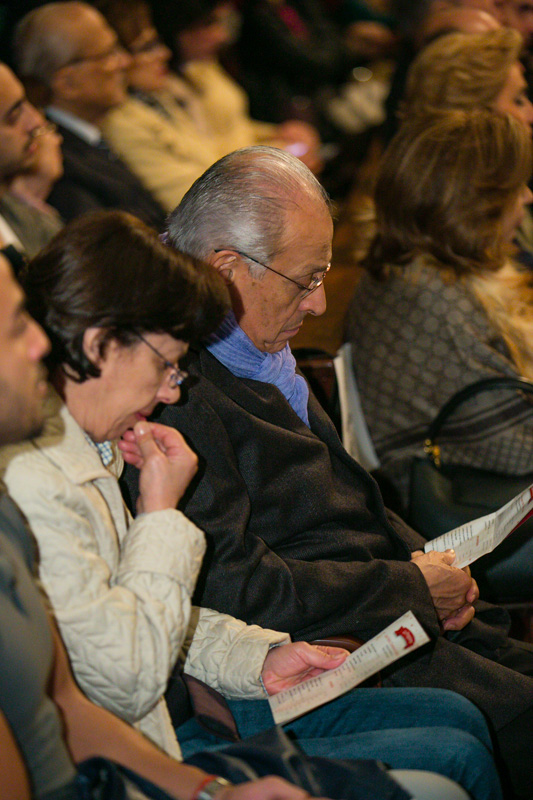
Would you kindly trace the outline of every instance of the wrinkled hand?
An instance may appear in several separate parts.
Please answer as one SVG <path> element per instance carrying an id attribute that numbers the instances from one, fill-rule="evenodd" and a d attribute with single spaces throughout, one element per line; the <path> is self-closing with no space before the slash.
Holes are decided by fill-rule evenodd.
<path id="1" fill-rule="evenodd" d="M 473 619 L 475 613 L 475 609 L 472 604 L 479 598 L 479 589 L 476 581 L 471 576 L 470 568 L 467 566 L 461 569 L 471 579 L 472 583 L 471 587 L 466 595 L 467 603 L 463 606 L 454 614 L 446 618 L 443 623 L 443 628 L 445 631 L 450 630 L 460 630 Z"/>
<path id="2" fill-rule="evenodd" d="M 133 429 L 126 432 L 119 444 L 125 461 L 140 470 L 139 483 L 139 497 L 137 505 L 138 513 L 175 508 L 197 470 L 198 459 L 177 430 L 153 422 L 139 421 Z"/>
<path id="3" fill-rule="evenodd" d="M 240 784 L 236 786 L 225 788 L 216 793 L 216 800 L 303 800 L 311 796 L 306 791 L 278 777 L 270 776 L 256 781 Z"/>
<path id="4" fill-rule="evenodd" d="M 472 579 L 468 568 L 462 570 L 452 566 L 456 554 L 452 549 L 442 553 L 432 551 L 425 554 L 420 551 L 415 551 L 411 556 L 411 560 L 421 571 L 425 579 L 432 597 L 438 617 L 442 624 L 444 630 L 460 630 L 471 621 L 475 613 L 473 603 L 479 598 L 479 591 L 476 582 Z"/>
<path id="5" fill-rule="evenodd" d="M 475 615 L 475 609 L 472 604 L 467 603 L 459 609 L 452 615 L 446 618 L 442 623 L 442 627 L 444 631 L 450 631 L 461 630 L 472 620 Z"/>
<path id="6" fill-rule="evenodd" d="M 315 646 L 305 642 L 296 642 L 290 644 L 272 648 L 266 656 L 261 675 L 268 694 L 272 695 L 321 674 L 325 671 L 340 666 L 349 654 L 347 650 L 341 648 L 324 646 Z"/>

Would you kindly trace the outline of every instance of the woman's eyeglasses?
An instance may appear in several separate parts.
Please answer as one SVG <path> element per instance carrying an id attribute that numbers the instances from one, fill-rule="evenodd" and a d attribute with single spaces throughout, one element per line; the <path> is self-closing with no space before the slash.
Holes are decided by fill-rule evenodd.
<path id="1" fill-rule="evenodd" d="M 137 333 L 137 337 L 159 357 L 163 362 L 166 369 L 171 371 L 168 378 L 170 387 L 175 388 L 181 386 L 188 376 L 188 373 L 166 359 L 163 354 L 146 339 L 142 335 Z"/>

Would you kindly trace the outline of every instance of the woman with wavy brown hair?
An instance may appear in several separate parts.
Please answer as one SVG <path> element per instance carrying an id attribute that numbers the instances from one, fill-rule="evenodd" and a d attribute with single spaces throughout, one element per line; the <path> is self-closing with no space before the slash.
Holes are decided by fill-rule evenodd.
<path id="1" fill-rule="evenodd" d="M 501 28 L 476 34 L 458 32 L 439 37 L 420 52 L 410 68 L 401 115 L 407 120 L 422 114 L 436 113 L 453 108 L 468 110 L 479 108 L 493 109 L 509 114 L 531 129 L 533 125 L 533 105 L 528 97 L 526 80 L 520 58 L 523 47 L 523 39 L 515 29 Z M 515 239 L 520 248 L 517 258 L 529 268 L 533 268 L 533 218 L 527 210 L 524 218 L 516 232 Z"/>
<path id="2" fill-rule="evenodd" d="M 366 418 L 384 472 L 397 489 L 406 507 L 409 499 L 410 470 L 414 457 L 422 455 L 426 428 L 448 398 L 463 387 L 487 376 L 522 376 L 533 379 L 533 292 L 530 273 L 520 270 L 513 261 L 513 235 L 532 196 L 527 186 L 531 171 L 531 140 L 528 128 L 510 116 L 486 110 L 470 112 L 455 110 L 405 123 L 391 143 L 382 162 L 375 193 L 377 232 L 364 263 L 366 272 L 358 286 L 348 315 L 348 336 L 354 344 L 354 366 Z M 443 460 L 516 476 L 533 472 L 533 408 L 523 398 L 509 392 L 479 396 L 454 417 L 454 430 L 443 445 Z"/>
<path id="3" fill-rule="evenodd" d="M 452 108 L 472 109 L 481 107 L 494 109 L 509 113 L 530 126 L 533 122 L 533 107 L 527 96 L 523 69 L 519 60 L 524 43 L 518 31 L 508 28 L 501 28 L 477 34 L 457 32 L 441 36 L 423 48 L 409 69 L 403 106 L 403 117 L 409 118 L 422 113 L 432 113 Z"/>

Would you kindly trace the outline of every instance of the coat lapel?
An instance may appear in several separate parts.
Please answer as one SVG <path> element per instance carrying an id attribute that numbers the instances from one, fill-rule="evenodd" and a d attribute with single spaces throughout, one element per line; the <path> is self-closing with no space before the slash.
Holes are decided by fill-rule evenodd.
<path id="1" fill-rule="evenodd" d="M 309 428 L 299 417 L 276 386 L 250 379 L 236 377 L 208 351 L 203 348 L 199 351 L 199 370 L 206 378 L 223 391 L 225 395 L 248 414 L 252 414 L 268 424 L 274 424 L 294 433 L 314 437 L 313 433 Z"/>

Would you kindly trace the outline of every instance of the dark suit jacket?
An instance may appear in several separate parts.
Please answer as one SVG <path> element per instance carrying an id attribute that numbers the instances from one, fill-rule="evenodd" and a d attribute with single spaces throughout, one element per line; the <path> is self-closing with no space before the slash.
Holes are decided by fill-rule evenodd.
<path id="1" fill-rule="evenodd" d="M 111 157 L 103 150 L 89 144 L 71 131 L 59 126 L 59 131 L 63 138 L 64 175 L 55 185 L 47 201 L 56 208 L 64 219 L 68 221 L 87 211 L 102 209 L 120 209 L 132 213 L 148 224 L 159 230 L 163 227 L 166 215 L 162 208 L 138 179 L 120 159 Z"/>
<path id="2" fill-rule="evenodd" d="M 454 689 L 466 695 L 487 712 L 497 728 L 533 704 L 533 680 L 493 663 L 482 656 L 495 659 L 507 648 L 506 613 L 485 604 L 484 620 L 478 619 L 454 638 L 465 643 L 469 650 L 439 635 L 439 623 L 423 574 L 409 561 L 411 551 L 422 548 L 426 541 L 385 508 L 377 484 L 345 451 L 331 422 L 311 393 L 309 404 L 310 429 L 302 422 L 275 386 L 235 377 L 205 349 L 191 353 L 187 368 L 195 378 L 183 403 L 165 407 L 157 420 L 180 429 L 200 458 L 199 471 L 180 507 L 207 534 L 208 548 L 195 598 L 197 603 L 267 627 L 290 632 L 297 640 L 350 632 L 367 640 L 411 609 L 433 641 L 389 670 L 387 680 L 396 685 L 420 685 Z M 125 474 L 129 489 L 136 496 L 137 471 L 130 467 Z M 533 675 L 533 648 L 526 646 L 526 660 Z"/>

